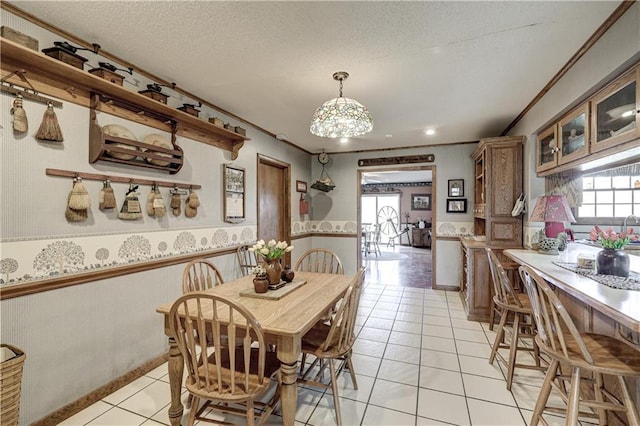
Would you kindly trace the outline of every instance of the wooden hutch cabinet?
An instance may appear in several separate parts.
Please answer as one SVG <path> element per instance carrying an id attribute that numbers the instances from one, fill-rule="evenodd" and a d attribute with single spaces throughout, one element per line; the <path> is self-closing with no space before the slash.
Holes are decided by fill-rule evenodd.
<path id="1" fill-rule="evenodd" d="M 463 268 L 462 280 L 460 285 L 461 297 L 468 319 L 478 321 L 487 321 L 491 310 L 493 293 L 490 270 L 485 248 L 491 247 L 505 263 L 510 264 L 502 254 L 502 249 L 513 248 L 521 248 L 523 242 L 522 215 L 512 216 L 511 212 L 517 200 L 523 191 L 523 136 L 515 137 L 483 138 L 472 155 L 475 163 L 474 204 L 474 237 L 461 237 Z"/>

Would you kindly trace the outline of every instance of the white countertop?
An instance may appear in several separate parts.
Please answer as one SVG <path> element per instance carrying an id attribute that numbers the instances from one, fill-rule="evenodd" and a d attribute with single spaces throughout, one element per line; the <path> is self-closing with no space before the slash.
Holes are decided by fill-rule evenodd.
<path id="1" fill-rule="evenodd" d="M 551 255 L 541 254 L 533 250 L 519 249 L 509 249 L 504 251 L 505 255 L 519 263 L 528 265 L 538 271 L 543 278 L 597 310 L 609 316 L 634 331 L 640 332 L 640 291 L 615 289 L 604 285 L 584 276 L 580 275 L 556 265 L 552 262 L 576 262 L 578 254 L 596 254 L 601 248 L 587 246 L 582 244 L 570 243 L 566 250 L 557 255 Z M 630 256 L 631 270 L 640 273 L 640 256 Z"/>

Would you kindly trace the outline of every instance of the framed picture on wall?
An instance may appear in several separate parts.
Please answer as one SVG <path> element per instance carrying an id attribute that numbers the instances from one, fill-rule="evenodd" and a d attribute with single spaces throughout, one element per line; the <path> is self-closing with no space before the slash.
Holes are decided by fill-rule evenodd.
<path id="1" fill-rule="evenodd" d="M 411 194 L 411 210 L 431 210 L 431 194 Z"/>
<path id="2" fill-rule="evenodd" d="M 448 180 L 448 196 L 451 197 L 463 197 L 464 195 L 464 180 L 462 179 L 451 179 L 453 180 Z"/>
<path id="3" fill-rule="evenodd" d="M 296 183 L 296 190 L 297 192 L 306 193 L 307 191 L 307 183 L 304 181 L 297 180 Z"/>
<path id="4" fill-rule="evenodd" d="M 447 199 L 446 211 L 449 213 L 466 213 L 467 209 L 467 200 L 465 199 Z"/>
<path id="5" fill-rule="evenodd" d="M 235 166 L 223 165 L 223 201 L 224 221 L 231 223 L 238 223 L 245 220 L 245 169 Z"/>

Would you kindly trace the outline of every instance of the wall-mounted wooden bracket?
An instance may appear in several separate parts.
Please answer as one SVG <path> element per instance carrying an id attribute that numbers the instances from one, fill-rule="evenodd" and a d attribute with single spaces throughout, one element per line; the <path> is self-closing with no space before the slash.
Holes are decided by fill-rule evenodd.
<path id="1" fill-rule="evenodd" d="M 96 180 L 101 181 L 110 180 L 111 182 L 144 185 L 156 185 L 162 187 L 192 189 L 201 189 L 201 185 L 188 183 L 180 183 L 165 181 L 145 179 L 99 174 L 48 168 L 46 170 L 46 175 L 53 176 L 73 178 L 79 177 L 85 180 Z"/>
<path id="2" fill-rule="evenodd" d="M 45 104 L 50 104 L 58 108 L 63 108 L 63 103 L 59 101 L 44 97 L 38 94 L 38 93 L 26 77 L 26 70 L 17 70 L 12 73 L 6 75 L 0 82 L 0 90 L 3 92 L 15 95 L 20 95 L 24 98 Z M 23 81 L 29 85 L 29 88 L 11 83 L 5 81 L 13 75 L 17 75 Z"/>

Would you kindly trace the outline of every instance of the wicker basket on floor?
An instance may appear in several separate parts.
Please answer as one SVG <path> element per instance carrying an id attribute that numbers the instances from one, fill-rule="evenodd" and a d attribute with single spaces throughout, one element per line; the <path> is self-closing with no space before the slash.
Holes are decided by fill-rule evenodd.
<path id="1" fill-rule="evenodd" d="M 5 347 L 14 352 L 16 356 L 0 363 L 0 424 L 4 426 L 14 425 L 18 424 L 20 400 L 21 394 L 21 384 L 23 367 L 26 356 L 23 351 L 13 346 L 1 343 L 0 347 Z"/>

